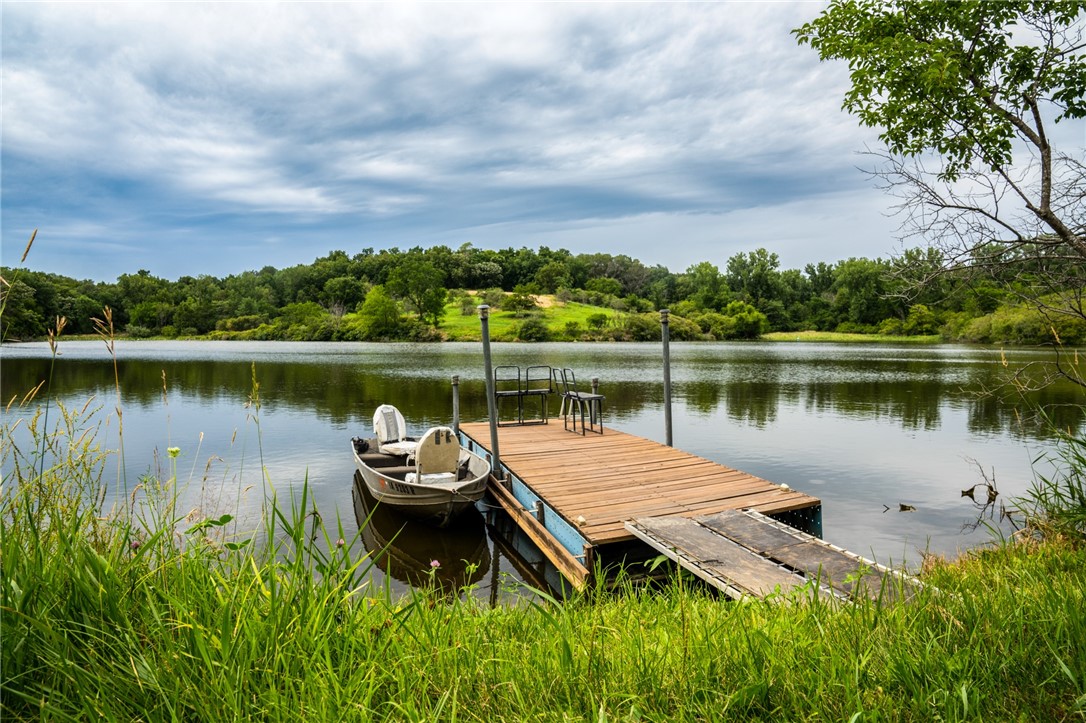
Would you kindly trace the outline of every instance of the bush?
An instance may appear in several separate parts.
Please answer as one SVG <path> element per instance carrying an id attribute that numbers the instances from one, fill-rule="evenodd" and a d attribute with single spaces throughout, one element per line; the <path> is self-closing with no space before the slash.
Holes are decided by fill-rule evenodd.
<path id="1" fill-rule="evenodd" d="M 904 335 L 904 323 L 899 319 L 894 317 L 883 320 L 878 327 L 878 333 L 883 335 L 894 336 Z"/>
<path id="2" fill-rule="evenodd" d="M 992 314 L 990 337 L 991 342 L 1017 344 L 1033 344 L 1051 340 L 1051 335 L 1048 327 L 1044 319 L 1039 312 L 1033 309 L 1021 308 L 1001 308 Z"/>
<path id="3" fill-rule="evenodd" d="M 689 341 L 700 340 L 704 338 L 697 323 L 689 319 L 679 316 L 669 315 L 669 338 L 678 341 Z M 655 317 L 659 326 L 659 315 L 655 313 L 651 313 L 643 315 L 651 318 Z"/>
<path id="4" fill-rule="evenodd" d="M 848 321 L 838 324 L 834 331 L 838 333 L 865 334 L 872 334 L 877 333 L 878 329 L 874 326 Z"/>
<path id="5" fill-rule="evenodd" d="M 543 319 L 537 316 L 528 317 L 518 328 L 517 333 L 517 338 L 522 341 L 540 342 L 549 340 L 551 336 L 550 330 Z"/>
<path id="6" fill-rule="evenodd" d="M 126 332 L 129 337 L 137 339 L 151 337 L 154 333 L 150 328 L 133 323 L 129 323 L 126 327 Z"/>
<path id="7" fill-rule="evenodd" d="M 741 301 L 732 301 L 723 310 L 724 315 L 733 319 L 735 324 L 735 338 L 754 339 L 769 330 L 769 324 L 766 315 L 748 303 Z"/>
<path id="8" fill-rule="evenodd" d="M 925 304 L 916 304 L 909 308 L 908 316 L 902 325 L 902 330 L 905 335 L 930 335 L 936 333 L 939 327 L 939 320 L 935 313 L 930 310 Z"/>
<path id="9" fill-rule="evenodd" d="M 503 304 L 503 310 L 513 312 L 515 316 L 524 316 L 527 312 L 539 308 L 533 296 L 528 292 L 524 286 L 518 286 L 516 290 L 504 299 Z"/>
<path id="10" fill-rule="evenodd" d="M 565 338 L 572 341 L 579 340 L 582 336 L 584 332 L 584 329 L 580 323 L 576 321 L 567 321 L 563 329 L 563 333 Z"/>
<path id="11" fill-rule="evenodd" d="M 736 324 L 735 319 L 716 312 L 705 312 L 692 317 L 691 322 L 696 323 L 701 332 L 717 340 L 723 340 L 736 338 Z"/>
<path id="12" fill-rule="evenodd" d="M 611 318 L 611 316 L 605 313 L 594 313 L 587 317 L 586 322 L 590 328 L 596 331 L 600 331 L 607 325 Z"/>
<path id="13" fill-rule="evenodd" d="M 267 321 L 265 317 L 261 315 L 244 315 L 241 316 L 223 319 L 216 323 L 216 330 L 235 331 L 242 331 L 254 329 Z"/>
<path id="14" fill-rule="evenodd" d="M 477 295 L 478 304 L 485 304 L 491 307 L 491 309 L 502 308 L 506 297 L 505 292 L 499 288 L 491 288 L 482 292 Z"/>

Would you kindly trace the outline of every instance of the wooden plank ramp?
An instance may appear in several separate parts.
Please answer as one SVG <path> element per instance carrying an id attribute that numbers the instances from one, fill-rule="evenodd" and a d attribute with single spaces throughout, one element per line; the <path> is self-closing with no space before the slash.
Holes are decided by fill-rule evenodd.
<path id="1" fill-rule="evenodd" d="M 692 517 L 657 516 L 626 521 L 625 527 L 640 539 L 732 598 L 775 595 L 774 599 L 788 599 L 788 593 L 806 587 L 810 593 L 848 600 L 862 597 L 887 600 L 911 597 L 921 584 L 914 578 L 892 570 L 750 510 L 729 510 L 712 514 Z"/>
<path id="2" fill-rule="evenodd" d="M 575 587 L 584 585 L 596 552 L 639 540 L 626 526 L 628 520 L 664 516 L 690 517 L 737 509 L 753 509 L 766 514 L 805 512 L 820 520 L 820 499 L 659 443 L 609 428 L 602 435 L 574 433 L 554 424 L 500 427 L 498 437 L 502 466 L 507 479 L 500 489 L 490 485 L 496 499 L 538 543 Z M 461 423 L 460 430 L 472 448 L 489 455 L 490 431 L 488 423 Z"/>

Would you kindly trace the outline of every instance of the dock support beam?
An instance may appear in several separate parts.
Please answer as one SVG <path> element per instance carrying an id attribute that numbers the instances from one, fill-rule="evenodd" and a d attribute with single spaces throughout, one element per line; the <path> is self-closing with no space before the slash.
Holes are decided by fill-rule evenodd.
<path id="1" fill-rule="evenodd" d="M 673 446 L 671 395 L 670 357 L 669 348 L 669 309 L 661 309 L 660 316 L 662 334 L 664 377 L 664 406 L 665 428 L 665 445 Z"/>
<path id="2" fill-rule="evenodd" d="M 489 331 L 489 305 L 483 304 L 477 307 L 481 323 L 481 332 L 484 358 L 487 402 L 491 444 L 491 471 L 496 477 L 501 477 L 501 466 L 498 439 L 495 387 L 491 355 Z"/>
<path id="3" fill-rule="evenodd" d="M 459 393 L 459 375 L 452 375 L 452 425 L 454 433 L 459 437 L 460 404 Z"/>

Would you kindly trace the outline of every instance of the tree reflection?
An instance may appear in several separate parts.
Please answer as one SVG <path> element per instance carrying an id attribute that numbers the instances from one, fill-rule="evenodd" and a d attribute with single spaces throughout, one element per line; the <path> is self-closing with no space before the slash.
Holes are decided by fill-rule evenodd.
<path id="1" fill-rule="evenodd" d="M 718 345 L 682 347 L 673 364 L 673 395 L 690 413 L 707 416 L 722 415 L 735 422 L 761 428 L 788 414 L 830 414 L 857 420 L 891 420 L 907 430 L 939 430 L 950 410 L 965 409 L 969 431 L 975 434 L 1008 434 L 1016 437 L 1045 438 L 1045 425 L 1023 410 L 1039 406 L 1062 428 L 1075 433 L 1082 424 L 1080 392 L 1068 384 L 1052 384 L 1024 395 L 1006 384 L 1007 370 L 985 349 L 944 358 L 934 354 L 919 359 L 910 357 L 911 350 L 856 351 L 846 348 L 780 351 L 781 345 Z M 484 419 L 487 411 L 480 355 L 470 349 L 448 345 L 372 346 L 356 358 L 346 352 L 327 355 L 280 353 L 255 365 L 266 407 L 297 409 L 339 425 L 365 418 L 381 403 L 393 402 L 420 425 L 448 421 L 451 411 L 451 375 L 459 375 L 462 419 Z M 598 352 L 586 356 L 586 345 L 509 345 L 500 350 L 504 362 L 572 364 L 600 375 L 606 416 L 614 421 L 658 412 L 663 404 L 663 389 L 656 347 L 629 345 L 616 351 L 601 345 Z M 163 371 L 170 395 L 199 400 L 247 399 L 252 383 L 251 361 L 208 353 L 209 358 L 145 359 L 120 356 L 118 364 L 123 405 L 155 406 L 161 402 Z M 80 399 L 114 392 L 111 365 L 100 360 L 66 359 L 62 356 L 52 370 L 51 392 L 57 397 Z M 4 403 L 20 398 L 50 374 L 49 358 L 4 358 L 0 386 Z"/>

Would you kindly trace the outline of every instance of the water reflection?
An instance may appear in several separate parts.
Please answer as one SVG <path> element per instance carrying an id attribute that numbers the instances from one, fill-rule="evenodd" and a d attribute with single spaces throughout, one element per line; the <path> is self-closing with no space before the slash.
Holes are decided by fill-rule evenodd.
<path id="1" fill-rule="evenodd" d="M 907 430 L 938 429 L 946 403 L 969 408 L 969 426 L 973 432 L 1033 436 L 1044 432 L 1038 425 L 1021 430 L 1020 397 L 1007 385 L 999 351 L 980 348 L 940 347 L 867 348 L 754 343 L 750 344 L 673 344 L 672 394 L 692 413 L 713 416 L 723 411 L 730 420 L 763 429 L 794 409 L 861 419 L 890 418 Z M 196 342 L 132 342 L 118 345 L 118 374 L 125 405 L 153 406 L 161 402 L 163 381 L 189 398 L 204 399 L 249 395 L 255 363 L 264 403 L 300 408 L 338 425 L 357 419 L 360 412 L 390 400 L 413 411 L 419 421 L 447 417 L 450 397 L 449 376 L 459 373 L 465 418 L 477 418 L 486 414 L 479 345 L 230 343 Z M 622 420 L 662 404 L 663 391 L 658 347 L 644 344 L 498 344 L 494 363 L 573 365 L 582 379 L 597 375 L 605 385 L 609 414 Z M 52 388 L 60 394 L 114 394 L 114 371 L 100 343 L 67 341 L 52 372 Z M 23 344 L 3 346 L 4 375 L 0 376 L 0 396 L 5 402 L 33 388 L 51 373 L 46 345 Z M 1082 422 L 1072 384 L 1057 383 L 1031 393 L 1028 398 L 1051 409 L 1059 426 L 1076 430 Z M 1015 367 L 1050 358 L 1045 351 L 1018 350 L 1008 356 Z"/>
<path id="2" fill-rule="evenodd" d="M 477 509 L 468 509 L 446 528 L 441 530 L 404 516 L 388 506 L 379 504 L 368 491 L 360 475 L 357 471 L 354 477 L 353 497 L 356 519 L 364 545 L 380 570 L 397 581 L 416 587 L 434 585 L 450 596 L 456 596 L 466 587 L 483 581 L 489 571 L 491 558 L 483 516 Z"/>

